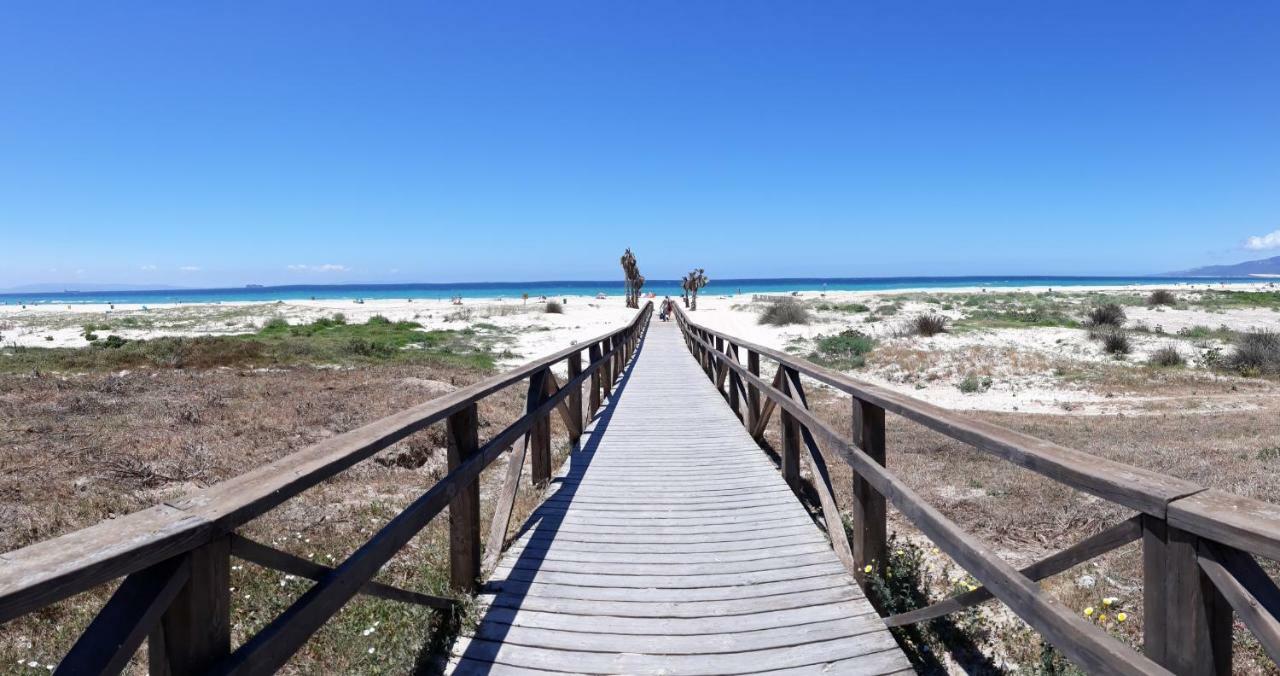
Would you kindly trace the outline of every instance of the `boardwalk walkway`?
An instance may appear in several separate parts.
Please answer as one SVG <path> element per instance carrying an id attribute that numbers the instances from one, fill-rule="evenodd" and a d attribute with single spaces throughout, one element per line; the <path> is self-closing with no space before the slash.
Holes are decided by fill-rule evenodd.
<path id="1" fill-rule="evenodd" d="M 650 674 L 799 673 L 911 674 L 909 663 L 807 513 L 686 350 L 675 324 L 654 322 L 631 367 L 556 481 L 558 488 L 530 519 L 487 583 L 478 629 L 455 645 L 451 667 L 459 674 L 564 672 Z"/>

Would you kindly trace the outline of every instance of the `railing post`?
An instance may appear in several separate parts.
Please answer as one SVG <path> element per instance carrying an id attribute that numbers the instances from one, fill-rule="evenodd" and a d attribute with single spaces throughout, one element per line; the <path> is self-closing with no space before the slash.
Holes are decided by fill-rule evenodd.
<path id="1" fill-rule="evenodd" d="M 566 398 L 566 402 L 570 417 L 574 421 L 568 432 L 570 445 L 572 446 L 578 443 L 583 432 L 584 424 L 582 401 L 582 384 L 578 383 L 571 388 Z M 575 351 L 567 358 L 567 377 L 570 382 L 581 375 L 582 369 L 581 351 Z"/>
<path id="2" fill-rule="evenodd" d="M 800 425 L 790 413 L 783 406 L 778 406 L 782 427 L 781 473 L 785 481 L 798 496 L 802 491 L 800 476 L 800 457 L 801 429 Z M 789 395 L 793 394 L 790 377 L 784 377 L 781 386 L 782 391 Z M 793 375 L 794 370 L 785 367 L 787 376 Z"/>
<path id="3" fill-rule="evenodd" d="M 588 406 L 588 411 L 590 416 L 594 417 L 600 407 L 601 401 L 601 372 L 600 368 L 595 368 L 591 371 L 590 380 L 590 388 Z M 599 344 L 591 344 L 588 349 L 588 359 L 590 364 L 594 365 L 601 359 L 601 352 Z"/>
<path id="4" fill-rule="evenodd" d="M 529 452 L 531 457 L 531 474 L 534 485 L 540 486 L 549 481 L 551 475 L 550 438 L 551 427 L 550 412 L 536 417 L 528 433 Z M 530 379 L 526 411 L 533 411 L 545 401 L 548 381 L 548 371 L 544 369 L 532 375 Z"/>
<path id="5" fill-rule="evenodd" d="M 757 386 L 753 382 L 749 382 L 747 386 L 747 411 L 748 429 L 754 429 L 760 416 L 761 410 L 760 392 Z M 748 371 L 754 376 L 758 378 L 760 374 L 760 362 L 759 353 L 754 351 L 748 350 Z"/>
<path id="6" fill-rule="evenodd" d="M 870 565 L 877 569 L 882 569 L 885 563 L 886 545 L 886 499 L 861 477 L 854 476 L 854 487 L 852 548 L 856 570 L 860 576 L 865 566 Z M 854 443 L 873 460 L 884 466 L 886 461 L 885 413 L 883 408 L 855 398 L 852 407 L 853 426 L 852 435 Z"/>
<path id="7" fill-rule="evenodd" d="M 207 672 L 230 654 L 230 538 L 223 537 L 186 553 L 190 561 L 190 577 L 164 613 L 156 629 L 152 631 L 148 644 L 149 669 L 151 674 L 172 675 Z"/>
<path id="8" fill-rule="evenodd" d="M 449 504 L 450 534 L 450 574 L 452 589 L 464 592 L 473 592 L 481 573 L 479 481 L 478 477 L 459 490 Z M 479 450 L 477 404 L 472 403 L 447 418 L 446 425 L 447 449 L 447 465 L 450 473 Z"/>
<path id="9" fill-rule="evenodd" d="M 1143 553 L 1144 655 L 1177 674 L 1231 674 L 1233 610 L 1198 565 L 1198 537 L 1170 526 L 1159 518 L 1143 515 Z"/>
<path id="10" fill-rule="evenodd" d="M 603 376 L 602 381 L 602 398 L 610 398 L 614 371 L 614 358 L 611 354 L 602 365 Z M 607 354 L 614 344 L 612 338 L 606 338 L 603 344 L 602 353 Z"/>
<path id="11" fill-rule="evenodd" d="M 739 394 L 740 380 L 740 376 L 736 370 L 730 368 L 729 373 L 729 400 L 730 406 L 735 415 L 741 421 L 743 416 L 740 410 L 740 398 Z M 738 346 L 730 343 L 730 349 L 736 361 L 738 360 L 739 354 Z"/>

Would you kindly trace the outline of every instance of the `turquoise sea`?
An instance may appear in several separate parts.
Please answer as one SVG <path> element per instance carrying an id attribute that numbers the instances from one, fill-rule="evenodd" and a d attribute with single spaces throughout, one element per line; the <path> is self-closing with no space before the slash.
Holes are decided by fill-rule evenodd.
<path id="1" fill-rule="evenodd" d="M 193 303 L 319 299 L 446 299 L 456 296 L 467 298 L 520 298 L 524 292 L 532 296 L 623 295 L 622 280 L 601 281 L 547 281 L 525 282 L 299 285 L 200 289 L 35 293 L 0 293 L 0 304 L 136 303 L 140 304 Z M 1010 276 L 967 276 L 960 277 L 810 278 L 750 279 L 713 279 L 701 293 L 709 295 L 771 293 L 812 290 L 886 290 L 916 288 L 988 287 L 993 289 L 1024 286 L 1065 287 L 1107 285 L 1170 286 L 1192 284 L 1224 285 L 1280 281 L 1256 278 Z M 679 280 L 650 280 L 643 290 L 661 295 L 680 295 Z"/>

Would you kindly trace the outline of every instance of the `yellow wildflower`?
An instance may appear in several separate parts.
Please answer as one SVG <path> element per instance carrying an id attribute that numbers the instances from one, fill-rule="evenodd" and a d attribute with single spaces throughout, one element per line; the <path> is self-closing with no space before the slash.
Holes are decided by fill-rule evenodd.
<path id="1" fill-rule="evenodd" d="M 1116 620 L 1119 622 L 1124 622 L 1127 618 L 1127 614 L 1123 612 L 1121 612 L 1116 615 Z"/>
<path id="2" fill-rule="evenodd" d="M 975 591 L 978 587 L 972 584 L 966 584 L 968 591 Z"/>
<path id="3" fill-rule="evenodd" d="M 871 573 L 872 571 L 872 566 L 867 564 L 864 568 L 864 573 Z"/>
<path id="4" fill-rule="evenodd" d="M 1085 616 L 1092 616 L 1094 612 L 1094 608 L 1091 606 L 1090 607 L 1086 607 L 1083 612 Z"/>
<path id="5" fill-rule="evenodd" d="M 1107 616 L 1106 614 L 1103 614 L 1099 615 L 1098 620 L 1101 623 L 1105 623 L 1107 620 Z"/>

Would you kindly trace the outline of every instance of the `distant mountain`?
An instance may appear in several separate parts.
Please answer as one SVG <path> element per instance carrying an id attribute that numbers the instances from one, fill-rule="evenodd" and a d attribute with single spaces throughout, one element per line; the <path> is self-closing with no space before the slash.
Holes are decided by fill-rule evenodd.
<path id="1" fill-rule="evenodd" d="M 68 282 L 64 283 L 49 283 L 31 284 L 2 289 L 0 289 L 0 293 L 57 293 L 65 291 L 82 292 L 140 291 L 163 290 L 174 290 L 184 288 L 174 286 L 150 284 L 106 284 Z"/>
<path id="2" fill-rule="evenodd" d="M 1220 265 L 1200 267 L 1188 270 L 1167 273 L 1163 276 L 1200 277 L 1241 277 L 1260 276 L 1280 276 L 1280 256 L 1270 258 L 1243 262 L 1231 265 Z"/>

